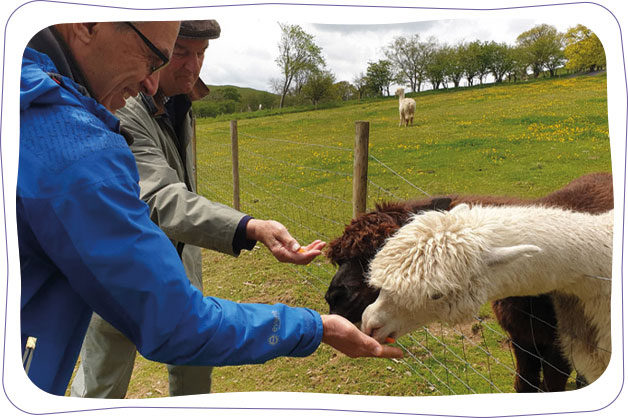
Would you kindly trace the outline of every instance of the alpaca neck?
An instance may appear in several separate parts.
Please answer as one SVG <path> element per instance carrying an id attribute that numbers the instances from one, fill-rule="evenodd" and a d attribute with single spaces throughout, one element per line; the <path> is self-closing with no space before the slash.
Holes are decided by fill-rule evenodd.
<path id="1" fill-rule="evenodd" d="M 517 212 L 510 212 L 512 217 L 500 217 L 493 224 L 495 228 L 489 228 L 487 239 L 494 239 L 492 246 L 506 246 L 528 244 L 538 246 L 542 251 L 529 257 L 523 257 L 508 264 L 489 267 L 492 287 L 492 300 L 510 296 L 524 296 L 559 291 L 585 299 L 598 295 L 611 285 L 607 279 L 611 277 L 612 257 L 612 214 L 594 216 L 565 212 L 557 212 L 553 215 L 541 210 L 537 214 L 533 208 Z M 540 221 L 546 216 L 546 222 Z"/>

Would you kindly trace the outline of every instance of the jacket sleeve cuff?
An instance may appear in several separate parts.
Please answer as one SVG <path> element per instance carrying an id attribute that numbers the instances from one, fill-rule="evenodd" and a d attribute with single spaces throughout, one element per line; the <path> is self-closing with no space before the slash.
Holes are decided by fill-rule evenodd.
<path id="1" fill-rule="evenodd" d="M 288 354 L 288 356 L 295 357 L 305 357 L 313 354 L 322 342 L 323 334 L 323 327 L 321 315 L 317 312 L 308 308 L 293 308 L 300 310 L 303 320 L 303 330 L 308 330 L 303 332 L 303 335 L 296 348 Z"/>
<path id="2" fill-rule="evenodd" d="M 316 329 L 314 336 L 311 341 L 310 347 L 307 348 L 306 352 L 306 356 L 308 356 L 314 352 L 318 348 L 322 342 L 323 334 L 323 328 L 322 319 L 319 313 L 313 310 L 309 310 L 312 316 L 313 323 Z"/>
<path id="3" fill-rule="evenodd" d="M 237 257 L 243 249 L 252 250 L 258 241 L 249 239 L 246 236 L 246 227 L 248 223 L 253 217 L 246 215 L 239 222 L 236 229 L 232 243 L 233 252 Z"/>

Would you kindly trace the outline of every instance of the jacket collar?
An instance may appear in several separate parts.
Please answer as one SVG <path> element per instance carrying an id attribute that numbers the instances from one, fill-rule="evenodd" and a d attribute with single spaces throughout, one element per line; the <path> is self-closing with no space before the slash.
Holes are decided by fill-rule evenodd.
<path id="1" fill-rule="evenodd" d="M 154 96 L 149 96 L 142 92 L 139 93 L 140 97 L 142 101 L 148 109 L 150 113 L 153 117 L 157 117 L 166 114 L 165 104 L 169 98 L 162 93 L 160 89 Z"/>
<path id="2" fill-rule="evenodd" d="M 189 95 L 191 101 L 195 101 L 200 100 L 207 96 L 208 95 L 210 91 L 206 84 L 202 81 L 200 77 L 199 77 L 196 82 L 191 93 Z"/>
<path id="3" fill-rule="evenodd" d="M 167 114 L 166 103 L 172 98 L 163 94 L 162 90 L 158 90 L 154 96 L 149 96 L 142 92 L 140 94 L 140 98 L 147 107 L 152 115 L 156 117 Z M 204 82 L 199 78 L 196 82 L 190 94 L 174 96 L 172 97 L 186 97 L 190 103 L 201 99 L 207 96 L 210 91 Z"/>

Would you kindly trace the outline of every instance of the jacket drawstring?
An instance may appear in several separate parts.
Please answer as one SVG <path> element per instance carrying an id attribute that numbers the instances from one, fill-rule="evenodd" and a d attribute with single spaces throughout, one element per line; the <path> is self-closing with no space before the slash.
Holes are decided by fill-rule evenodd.
<path id="1" fill-rule="evenodd" d="M 27 375 L 28 375 L 33 356 L 34 356 L 34 352 L 36 345 L 37 338 L 33 337 L 28 337 L 26 344 L 25 350 L 23 356 L 23 366 Z"/>

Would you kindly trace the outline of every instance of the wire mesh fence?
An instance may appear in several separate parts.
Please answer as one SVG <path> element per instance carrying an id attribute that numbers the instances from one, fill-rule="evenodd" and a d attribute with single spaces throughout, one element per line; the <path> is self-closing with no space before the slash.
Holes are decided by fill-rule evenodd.
<path id="1" fill-rule="evenodd" d="M 283 223 L 298 241 L 305 244 L 320 238 L 328 242 L 342 234 L 344 227 L 352 219 L 352 181 L 353 153 L 351 136 L 342 144 L 327 144 L 304 142 L 293 136 L 275 137 L 272 129 L 268 128 L 268 136 L 253 135 L 240 128 L 239 137 L 240 202 L 242 211 L 258 218 L 273 219 Z M 509 336 L 498 326 L 488 305 L 474 321 L 466 325 L 451 327 L 439 323 L 426 327 L 396 341 L 406 354 L 403 360 L 391 360 L 395 372 L 411 376 L 423 387 L 421 393 L 439 395 L 513 392 L 513 382 L 517 373 Z M 211 132 L 201 131 L 198 140 L 198 160 L 199 192 L 209 199 L 231 205 L 232 198 L 230 131 L 213 128 Z M 429 190 L 408 180 L 394 164 L 369 154 L 367 203 L 429 196 Z M 307 266 L 285 265 L 321 302 L 336 268 L 320 259 Z M 575 373 L 569 377 L 568 388 L 575 388 Z M 529 355 L 542 362 L 540 353 L 528 350 Z M 545 390 L 538 383 L 527 382 L 539 391 Z"/>

